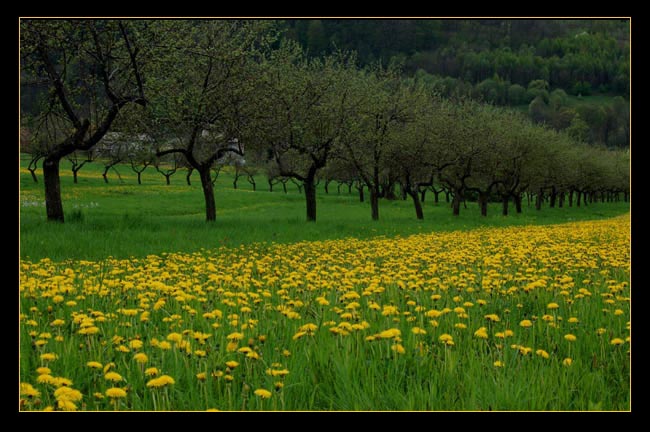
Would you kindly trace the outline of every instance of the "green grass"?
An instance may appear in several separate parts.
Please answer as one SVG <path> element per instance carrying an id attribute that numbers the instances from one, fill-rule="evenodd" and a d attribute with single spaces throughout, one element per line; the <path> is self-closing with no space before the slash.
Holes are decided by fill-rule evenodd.
<path id="1" fill-rule="evenodd" d="M 447 203 L 433 204 L 433 195 L 428 193 L 424 221 L 416 221 L 411 201 L 380 201 L 381 221 L 371 222 L 369 205 L 330 184 L 330 194 L 318 192 L 318 222 L 305 223 L 304 198 L 291 183 L 286 195 L 280 186 L 271 194 L 260 176 L 256 193 L 244 179 L 234 191 L 231 173 L 222 172 L 216 187 L 217 222 L 205 223 L 202 193 L 197 176 L 189 187 L 180 171 L 166 187 L 163 176 L 148 168 L 139 186 L 129 166 L 117 166 L 122 182 L 110 171 L 110 184 L 104 184 L 99 163 L 84 167 L 75 185 L 67 163 L 63 163 L 62 182 L 66 223 L 47 223 L 41 182 L 35 185 L 26 170 L 21 171 L 20 373 L 23 395 L 23 409 L 59 408 L 56 377 L 68 378 L 82 395 L 76 408 L 90 410 L 401 410 L 630 410 L 630 364 L 628 355 L 630 308 L 628 203 L 593 203 L 588 206 L 537 210 L 524 204 L 523 213 L 501 217 L 499 204 L 490 205 L 488 217 L 482 218 L 475 202 L 454 218 Z M 162 389 L 147 387 L 146 367 L 155 367 L 175 381 Z M 87 367 L 89 360 L 108 365 L 125 379 L 111 384 L 101 371 Z M 112 387 L 127 388 L 127 396 L 114 405 L 105 394 Z M 227 347 L 233 331 L 245 335 L 234 349 Z M 51 368 L 50 383 L 37 375 L 38 367 Z M 263 399 L 253 393 L 257 388 L 272 391 L 271 399 Z M 249 346 L 260 357 L 255 359 L 235 349 Z M 441 334 L 453 335 L 454 346 L 443 345 Z M 135 362 L 136 351 L 147 354 L 146 365 Z M 290 371 L 285 377 L 271 377 L 269 369 Z M 399 329 L 400 337 L 380 336 L 387 329 Z M 307 323 L 316 326 L 312 334 L 299 334 Z M 488 339 L 475 336 L 480 327 L 486 327 Z M 208 334 L 205 345 L 196 340 L 196 333 Z M 558 224 L 617 217 L 607 221 Z M 486 314 L 498 314 L 499 321 L 488 321 Z M 45 352 L 57 355 L 53 361 L 40 356 Z M 81 330 L 95 327 L 97 333 L 85 335 Z M 232 360 L 240 364 L 232 370 L 225 365 Z M 576 335 L 575 343 L 564 338 L 568 333 Z M 514 331 L 504 340 L 498 332 Z M 348 328 L 347 335 L 331 331 Z M 532 318 L 531 328 L 520 324 Z"/>
<path id="2" fill-rule="evenodd" d="M 496 228 L 419 235 L 396 239 L 360 240 L 352 239 L 270 246 L 261 244 L 191 253 L 172 253 L 138 259 L 20 263 L 20 381 L 35 389 L 22 399 L 26 410 L 58 406 L 57 378 L 67 378 L 82 395 L 75 408 L 82 410 L 372 410 L 623 410 L 630 410 L 630 350 L 629 219 L 620 218 L 547 226 Z M 151 388 L 145 369 L 152 367 L 175 381 L 164 388 Z M 127 395 L 114 406 L 105 395 L 113 387 L 126 388 Z M 109 383 L 102 370 L 87 366 L 97 361 L 124 379 Z M 271 393 L 270 399 L 262 399 L 253 392 L 261 388 Z M 139 364 L 135 353 L 146 355 L 146 364 Z M 442 342 L 453 337 L 453 345 Z"/>
<path id="3" fill-rule="evenodd" d="M 39 183 L 35 185 L 26 169 L 21 169 L 20 252 L 23 259 L 37 260 L 46 257 L 56 260 L 69 259 L 99 259 L 107 257 L 138 257 L 165 252 L 189 252 L 223 246 L 234 246 L 259 242 L 291 243 L 302 240 L 319 240 L 351 237 L 366 238 L 381 236 L 399 236 L 436 231 L 466 230 L 484 226 L 501 227 L 513 225 L 543 225 L 582 220 L 608 218 L 630 211 L 627 203 L 595 203 L 590 206 L 535 209 L 524 202 L 523 214 L 516 214 L 512 205 L 508 217 L 501 216 L 500 204 L 490 204 L 487 218 L 481 217 L 476 204 L 469 201 L 459 217 L 454 217 L 442 194 L 440 203 L 433 204 L 433 193 L 428 193 L 424 206 L 425 220 L 416 220 L 412 201 L 380 201 L 380 221 L 371 221 L 368 201 L 361 203 L 356 193 L 348 194 L 346 185 L 338 195 L 335 183 L 330 184 L 330 194 L 325 194 L 321 183 L 318 193 L 318 219 L 316 223 L 306 223 L 304 197 L 291 182 L 288 186 L 288 194 L 283 193 L 281 185 L 276 185 L 272 194 L 262 175 L 257 179 L 257 191 L 242 177 L 236 191 L 232 187 L 232 173 L 222 172 L 218 179 L 215 190 L 217 221 L 209 224 L 205 222 L 204 203 L 198 175 L 194 174 L 191 187 L 185 183 L 185 171 L 180 171 L 172 177 L 171 186 L 165 185 L 164 177 L 150 167 L 142 174 L 143 185 L 137 184 L 135 175 L 127 164 L 117 166 L 121 181 L 113 170 L 109 172 L 109 185 L 101 177 L 103 166 L 98 163 L 87 164 L 79 173 L 79 184 L 73 184 L 69 163 L 63 160 L 61 168 L 61 184 L 66 223 L 46 223 L 42 176 L 39 168 Z"/>

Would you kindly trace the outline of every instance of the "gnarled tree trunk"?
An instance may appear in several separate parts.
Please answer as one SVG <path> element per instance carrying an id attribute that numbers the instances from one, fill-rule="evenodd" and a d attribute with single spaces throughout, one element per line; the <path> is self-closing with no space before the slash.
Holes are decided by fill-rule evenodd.
<path id="1" fill-rule="evenodd" d="M 308 222 L 316 222 L 316 191 L 314 179 L 313 177 L 307 176 L 304 182 L 304 190 L 306 201 L 306 217 Z"/>
<path id="2" fill-rule="evenodd" d="M 43 163 L 43 170 L 45 190 L 46 211 L 48 221 L 64 222 L 64 216 L 61 196 L 60 183 L 60 175 L 59 170 L 60 162 L 60 158 L 54 157 L 47 157 Z"/>
<path id="3" fill-rule="evenodd" d="M 215 221 L 216 217 L 216 208 L 212 181 L 210 167 L 204 168 L 199 169 L 200 178 L 205 201 L 206 209 L 206 221 L 211 222 Z"/>

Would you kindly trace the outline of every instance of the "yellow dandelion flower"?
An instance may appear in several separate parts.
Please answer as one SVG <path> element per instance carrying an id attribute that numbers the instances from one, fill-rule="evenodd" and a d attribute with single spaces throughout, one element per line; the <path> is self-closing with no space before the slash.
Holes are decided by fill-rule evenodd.
<path id="1" fill-rule="evenodd" d="M 548 359 L 550 357 L 548 353 L 545 350 L 539 349 L 535 351 L 536 355 L 540 356 L 546 359 Z"/>
<path id="2" fill-rule="evenodd" d="M 404 347 L 400 344 L 395 344 L 391 346 L 391 350 L 394 351 L 399 354 L 404 354 L 406 351 Z"/>
<path id="3" fill-rule="evenodd" d="M 478 338 L 485 339 L 489 338 L 488 337 L 487 328 L 485 327 L 481 327 L 476 331 L 474 332 L 474 336 Z"/>
<path id="4" fill-rule="evenodd" d="M 236 361 L 231 361 L 233 360 L 225 362 L 225 364 L 228 368 L 233 369 L 234 369 L 239 366 L 239 363 Z"/>
<path id="5" fill-rule="evenodd" d="M 523 320 L 518 324 L 522 327 L 527 328 L 532 327 L 532 321 L 526 319 L 524 320 Z"/>
<path id="6" fill-rule="evenodd" d="M 575 335 L 571 334 L 566 334 L 563 338 L 570 342 L 573 342 L 577 340 L 577 337 Z"/>
<path id="7" fill-rule="evenodd" d="M 96 361 L 90 361 L 86 363 L 86 366 L 91 368 L 94 369 L 102 369 L 103 367 L 104 366 L 100 363 Z"/>
<path id="8" fill-rule="evenodd" d="M 65 399 L 60 399 L 62 400 L 58 400 L 57 405 L 60 410 L 65 411 L 75 411 L 77 410 L 77 406 L 72 401 Z"/>
<path id="9" fill-rule="evenodd" d="M 620 345 L 624 343 L 624 340 L 620 338 L 615 338 L 610 341 L 610 344 L 615 345 Z"/>
<path id="10" fill-rule="evenodd" d="M 400 337 L 402 332 L 398 329 L 396 328 L 392 328 L 381 332 L 377 335 L 379 338 L 386 339 Z"/>
<path id="11" fill-rule="evenodd" d="M 54 393 L 55 398 L 58 400 L 66 400 L 74 402 L 77 402 L 81 400 L 83 396 L 81 392 L 75 389 L 65 386 L 57 389 Z"/>
<path id="12" fill-rule="evenodd" d="M 166 341 L 161 341 L 158 346 L 161 350 L 171 350 L 172 347 L 170 343 Z"/>
<path id="13" fill-rule="evenodd" d="M 150 388 L 156 388 L 163 387 L 167 385 L 170 385 L 175 384 L 175 380 L 171 377 L 167 375 L 162 375 L 162 376 L 155 378 L 152 379 L 147 382 L 146 386 Z"/>
<path id="14" fill-rule="evenodd" d="M 133 358 L 137 363 L 142 364 L 146 363 L 148 361 L 148 357 L 146 354 L 142 353 L 136 353 Z"/>
<path id="15" fill-rule="evenodd" d="M 439 336 L 439 341 L 447 345 L 453 345 L 454 343 L 453 338 L 451 335 L 447 334 L 441 334 L 443 335 Z"/>
<path id="16" fill-rule="evenodd" d="M 40 355 L 40 359 L 47 362 L 56 360 L 58 357 L 58 355 L 54 353 L 44 353 Z"/>
<path id="17" fill-rule="evenodd" d="M 559 307 L 558 303 L 552 302 L 547 305 L 547 309 L 553 310 L 554 309 L 558 309 Z"/>
<path id="18" fill-rule="evenodd" d="M 237 341 L 232 341 L 227 344 L 226 349 L 229 352 L 234 352 L 236 349 L 237 351 L 238 343 Z"/>
<path id="19" fill-rule="evenodd" d="M 427 333 L 426 330 L 419 327 L 413 327 L 411 330 L 412 333 L 416 335 L 425 334 Z"/>
<path id="20" fill-rule="evenodd" d="M 283 377 L 289 374 L 289 370 L 285 369 L 275 369 L 267 368 L 266 370 L 266 374 L 272 376 L 276 377 L 277 376 Z"/>
<path id="21" fill-rule="evenodd" d="M 493 363 L 494 368 L 495 367 L 503 367 L 505 366 L 503 362 L 499 360 L 498 360 Z"/>
<path id="22" fill-rule="evenodd" d="M 40 367 L 36 369 L 37 374 L 40 375 L 47 374 L 51 374 L 51 369 L 47 367 Z"/>
<path id="23" fill-rule="evenodd" d="M 570 323 L 574 324 L 579 322 L 578 318 L 576 317 L 571 317 L 568 319 L 568 323 Z"/>
<path id="24" fill-rule="evenodd" d="M 490 321 L 494 322 L 498 322 L 500 321 L 500 317 L 496 314 L 488 314 L 484 316 L 484 318 Z"/>
<path id="25" fill-rule="evenodd" d="M 244 334 L 239 332 L 234 332 L 226 336 L 226 339 L 230 341 L 239 341 L 243 339 L 244 338 Z"/>
<path id="26" fill-rule="evenodd" d="M 27 383 L 20 383 L 20 395 L 32 398 L 32 397 L 36 397 L 40 396 L 40 392 L 34 388 L 31 384 Z"/>
<path id="27" fill-rule="evenodd" d="M 573 362 L 574 361 L 570 358 L 565 358 L 562 363 L 565 366 L 571 366 Z"/>
<path id="28" fill-rule="evenodd" d="M 57 387 L 61 387 L 66 386 L 68 387 L 73 385 L 73 381 L 67 378 L 63 377 L 54 377 L 51 383 L 52 384 Z"/>
<path id="29" fill-rule="evenodd" d="M 269 399 L 272 395 L 273 394 L 269 391 L 264 389 L 258 389 L 254 391 L 254 393 L 257 397 L 258 396 L 263 399 Z"/>
<path id="30" fill-rule="evenodd" d="M 142 348 L 143 344 L 144 343 L 140 340 L 136 339 L 133 340 L 129 342 L 129 347 L 135 350 Z"/>
<path id="31" fill-rule="evenodd" d="M 144 374 L 148 376 L 155 376 L 159 374 L 159 370 L 155 367 L 152 367 L 145 369 Z"/>
<path id="32" fill-rule="evenodd" d="M 49 374 L 40 374 L 36 380 L 38 384 L 43 383 L 53 385 L 57 384 L 56 383 L 56 381 L 54 377 Z"/>
<path id="33" fill-rule="evenodd" d="M 127 396 L 127 392 L 123 389 L 121 388 L 113 387 L 108 389 L 107 389 L 105 393 L 107 397 L 115 399 L 118 398 L 124 398 Z"/>
<path id="34" fill-rule="evenodd" d="M 104 376 L 105 379 L 109 381 L 115 382 L 119 382 L 123 380 L 123 378 L 119 373 L 111 371 L 112 372 L 107 372 Z"/>
<path id="35" fill-rule="evenodd" d="M 207 376 L 206 372 L 196 373 L 196 378 L 200 381 L 205 381 L 207 377 Z"/>
<path id="36" fill-rule="evenodd" d="M 466 329 L 467 327 L 467 325 L 463 323 L 458 323 L 454 324 L 454 327 L 460 329 Z"/>

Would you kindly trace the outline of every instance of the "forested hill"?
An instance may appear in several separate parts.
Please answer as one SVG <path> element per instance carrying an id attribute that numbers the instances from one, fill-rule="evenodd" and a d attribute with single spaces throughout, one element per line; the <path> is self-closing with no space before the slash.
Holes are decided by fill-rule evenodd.
<path id="1" fill-rule="evenodd" d="M 547 124 L 557 130 L 567 130 L 577 139 L 609 147 L 627 147 L 629 143 L 630 41 L 630 20 L 542 20 L 524 19 L 506 20 L 490 19 L 439 20 L 310 19 L 306 20 L 286 20 L 282 23 L 286 37 L 298 40 L 311 55 L 318 55 L 339 49 L 356 51 L 361 65 L 379 61 L 386 64 L 395 59 L 403 63 L 405 73 L 427 82 L 440 93 L 446 96 L 468 97 L 499 105 L 510 106 L 527 113 L 534 122 Z"/>
<path id="2" fill-rule="evenodd" d="M 298 41 L 314 55 L 339 49 L 356 51 L 362 64 L 379 60 L 387 61 L 394 56 L 404 60 L 407 71 L 414 72 L 420 68 L 431 74 L 454 77 L 476 84 L 495 75 L 514 84 L 526 86 L 533 80 L 546 80 L 552 89 L 561 88 L 570 93 L 584 92 L 585 84 L 595 91 L 615 93 L 625 97 L 629 91 L 629 21 L 625 20 L 450 20 L 286 20 L 287 36 Z"/>

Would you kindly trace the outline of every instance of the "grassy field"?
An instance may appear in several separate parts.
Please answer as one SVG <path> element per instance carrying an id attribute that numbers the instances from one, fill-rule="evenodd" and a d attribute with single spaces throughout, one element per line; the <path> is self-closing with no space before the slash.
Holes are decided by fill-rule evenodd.
<path id="1" fill-rule="evenodd" d="M 222 173 L 216 184 L 217 221 L 206 225 L 202 192 L 196 172 L 191 186 L 186 185 L 183 171 L 173 175 L 171 186 L 166 186 L 162 175 L 150 167 L 143 173 L 143 184 L 139 186 L 129 166 L 118 166 L 121 182 L 114 171 L 109 172 L 109 185 L 100 177 L 103 167 L 98 164 L 87 165 L 79 172 L 79 184 L 73 184 L 69 165 L 65 160 L 62 164 L 62 191 L 67 223 L 63 224 L 46 224 L 42 181 L 35 185 L 25 167 L 21 171 L 21 195 L 20 210 L 21 258 L 35 260 L 46 257 L 56 260 L 69 258 L 86 259 L 138 257 L 165 252 L 189 252 L 221 246 L 236 246 L 258 242 L 290 243 L 302 240 L 340 239 L 348 237 L 365 238 L 468 229 L 487 226 L 502 227 L 514 225 L 548 224 L 613 217 L 629 211 L 628 203 L 596 204 L 585 207 L 544 208 L 539 212 L 524 203 L 523 214 L 515 214 L 512 205 L 509 217 L 502 217 L 500 204 L 491 204 L 487 218 L 481 218 L 476 203 L 467 203 L 467 209 L 461 209 L 461 217 L 453 217 L 449 205 L 443 201 L 435 206 L 432 193 L 428 193 L 424 207 L 425 219 L 417 222 L 411 201 L 381 201 L 379 222 L 371 222 L 369 202 L 360 203 L 357 193 L 348 194 L 345 184 L 338 196 L 335 183 L 330 185 L 330 194 L 325 194 L 320 184 L 318 195 L 318 222 L 306 224 L 304 197 L 292 183 L 288 184 L 288 193 L 284 194 L 280 185 L 276 185 L 273 193 L 268 192 L 268 186 L 262 176 L 257 181 L 257 193 L 242 177 L 237 190 L 232 189 L 232 174 Z"/>
<path id="2" fill-rule="evenodd" d="M 256 193 L 243 181 L 235 192 L 229 175 L 220 176 L 216 192 L 218 211 L 216 224 L 205 224 L 200 185 L 187 186 L 180 172 L 168 187 L 156 171 L 146 171 L 140 187 L 128 167 L 119 167 L 123 185 L 112 172 L 109 185 L 104 184 L 97 166 L 82 169 L 79 185 L 64 171 L 62 182 L 67 223 L 46 224 L 41 187 L 21 172 L 20 351 L 20 407 L 24 410 L 621 410 L 630 410 L 630 224 L 627 204 L 617 203 L 537 211 L 524 205 L 524 213 L 502 217 L 496 204 L 483 219 L 473 202 L 454 219 L 447 204 L 425 203 L 425 221 L 417 221 L 410 202 L 381 202 L 381 222 L 371 222 L 368 205 L 354 195 L 319 192 L 319 222 L 304 223 L 304 199 L 291 184 L 289 193 L 269 193 L 261 181 Z"/>

